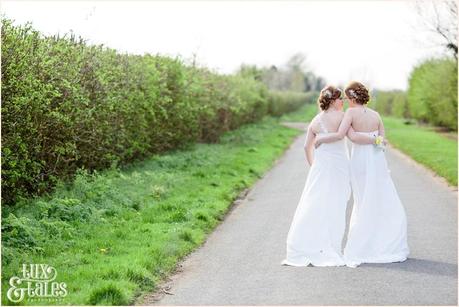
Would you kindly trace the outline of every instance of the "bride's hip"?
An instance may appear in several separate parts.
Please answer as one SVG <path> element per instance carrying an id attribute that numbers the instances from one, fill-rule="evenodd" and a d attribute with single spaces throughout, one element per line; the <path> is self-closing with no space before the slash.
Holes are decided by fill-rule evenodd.
<path id="1" fill-rule="evenodd" d="M 346 152 L 315 152 L 314 155 L 314 159 L 318 159 L 326 161 L 330 161 L 337 160 L 342 161 L 340 160 L 345 160 L 349 162 L 349 157 Z"/>
<path id="2" fill-rule="evenodd" d="M 347 156 L 348 149 L 344 146 L 335 146 L 337 145 L 331 146 L 326 146 L 328 145 L 332 145 L 333 143 L 331 144 L 322 144 L 317 148 L 314 150 L 315 154 L 319 155 L 323 155 L 342 156 Z"/>
<path id="3" fill-rule="evenodd" d="M 314 157 L 313 167 L 315 165 L 318 167 L 330 167 L 336 169 L 341 169 L 339 168 L 348 169 L 350 165 L 350 163 L 349 159 L 347 156 L 343 155 L 321 155 L 323 156 L 318 156 Z"/>

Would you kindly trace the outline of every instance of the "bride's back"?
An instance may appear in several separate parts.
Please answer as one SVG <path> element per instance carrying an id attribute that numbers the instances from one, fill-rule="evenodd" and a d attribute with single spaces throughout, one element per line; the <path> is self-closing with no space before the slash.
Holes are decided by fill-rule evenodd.
<path id="1" fill-rule="evenodd" d="M 318 133 L 322 133 L 325 131 L 322 131 L 319 121 L 319 116 L 321 116 L 321 118 L 322 122 L 329 133 L 336 132 L 337 132 L 344 115 L 344 112 L 340 111 L 329 110 L 331 111 L 321 112 L 315 116 L 312 122 L 313 127 L 312 125 L 313 132 Z"/>
<path id="2" fill-rule="evenodd" d="M 352 126 L 355 131 L 362 132 L 372 132 L 378 130 L 380 119 L 379 113 L 375 111 L 366 107 L 356 107 L 348 110 L 352 113 Z"/>

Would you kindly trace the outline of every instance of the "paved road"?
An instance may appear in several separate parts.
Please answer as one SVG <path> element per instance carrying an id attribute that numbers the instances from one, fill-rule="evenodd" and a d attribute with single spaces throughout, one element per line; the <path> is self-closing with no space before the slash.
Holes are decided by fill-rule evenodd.
<path id="1" fill-rule="evenodd" d="M 306 137 L 304 133 L 298 137 L 270 171 L 254 185 L 244 200 L 235 206 L 225 219 L 208 238 L 204 245 L 186 258 L 182 264 L 180 272 L 174 275 L 166 286 L 170 294 L 159 293 L 145 298 L 140 304 L 173 305 L 457 305 L 457 249 L 457 192 L 440 180 L 405 156 L 393 149 L 387 150 L 387 157 L 392 176 L 407 213 L 408 221 L 408 240 L 411 252 L 408 260 L 402 263 L 382 264 L 362 264 L 359 268 L 337 267 L 293 267 L 279 265 L 285 254 L 285 242 L 290 223 L 303 189 L 308 170 L 302 147 Z M 349 202 L 348 219 L 353 205 Z M 296 124 L 301 129 L 305 129 L 305 124 Z"/>

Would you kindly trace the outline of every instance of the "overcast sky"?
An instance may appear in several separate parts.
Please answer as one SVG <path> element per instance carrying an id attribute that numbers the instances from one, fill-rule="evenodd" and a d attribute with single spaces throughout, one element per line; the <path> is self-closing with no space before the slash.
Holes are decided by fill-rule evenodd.
<path id="1" fill-rule="evenodd" d="M 1 11 L 8 17 L 16 20 L 15 25 L 31 21 L 34 27 L 46 34 L 67 33 L 72 29 L 74 33 L 88 39 L 88 43 L 101 44 L 125 52 L 140 54 L 147 52 L 154 54 L 179 55 L 188 60 L 195 54 L 199 63 L 223 73 L 232 73 L 241 63 L 261 65 L 283 65 L 293 53 L 301 52 L 307 55 L 307 65 L 314 73 L 323 77 L 331 84 L 343 85 L 352 80 L 359 80 L 366 83 L 370 88 L 389 89 L 393 88 L 406 89 L 409 72 L 421 59 L 442 54 L 440 49 L 431 45 L 426 35 L 419 27 L 413 1 L 109 1 L 32 1 L 2 0 Z"/>

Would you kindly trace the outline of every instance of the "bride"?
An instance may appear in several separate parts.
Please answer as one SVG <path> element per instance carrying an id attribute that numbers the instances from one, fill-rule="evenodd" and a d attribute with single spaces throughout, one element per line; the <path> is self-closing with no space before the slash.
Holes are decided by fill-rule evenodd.
<path id="1" fill-rule="evenodd" d="M 406 214 L 391 178 L 385 157 L 384 152 L 373 145 L 356 144 L 353 140 L 350 162 L 350 173 L 354 202 L 351 218 L 347 243 L 344 252 L 344 259 L 348 267 L 356 267 L 362 263 L 378 263 L 401 262 L 407 259 L 409 252 L 407 241 L 407 227 Z M 360 82 L 352 82 L 345 88 L 345 93 L 349 100 L 350 107 L 345 114 L 337 132 L 318 136 L 315 141 L 315 146 L 322 147 L 328 142 L 336 143 L 336 141 L 342 140 L 348 129 L 355 129 L 355 133 L 370 138 L 375 139 L 378 135 L 384 137 L 384 126 L 380 116 L 376 111 L 369 109 L 364 105 L 369 101 L 368 90 Z"/>
<path id="2" fill-rule="evenodd" d="M 318 101 L 319 106 L 322 112 L 315 116 L 308 126 L 306 140 L 304 146 L 307 160 L 311 167 L 298 205 L 295 212 L 287 237 L 287 256 L 280 264 L 295 266 L 338 266 L 346 265 L 342 253 L 342 241 L 345 229 L 345 218 L 346 208 L 351 192 L 348 151 L 343 139 L 322 145 L 314 150 L 314 140 L 316 136 L 325 136 L 331 131 L 337 131 L 343 117 L 343 103 L 340 90 L 332 86 L 327 86 L 321 91 Z M 374 139 L 354 133 L 351 127 L 348 131 L 348 137 L 354 142 L 365 144 L 371 143 Z"/>

